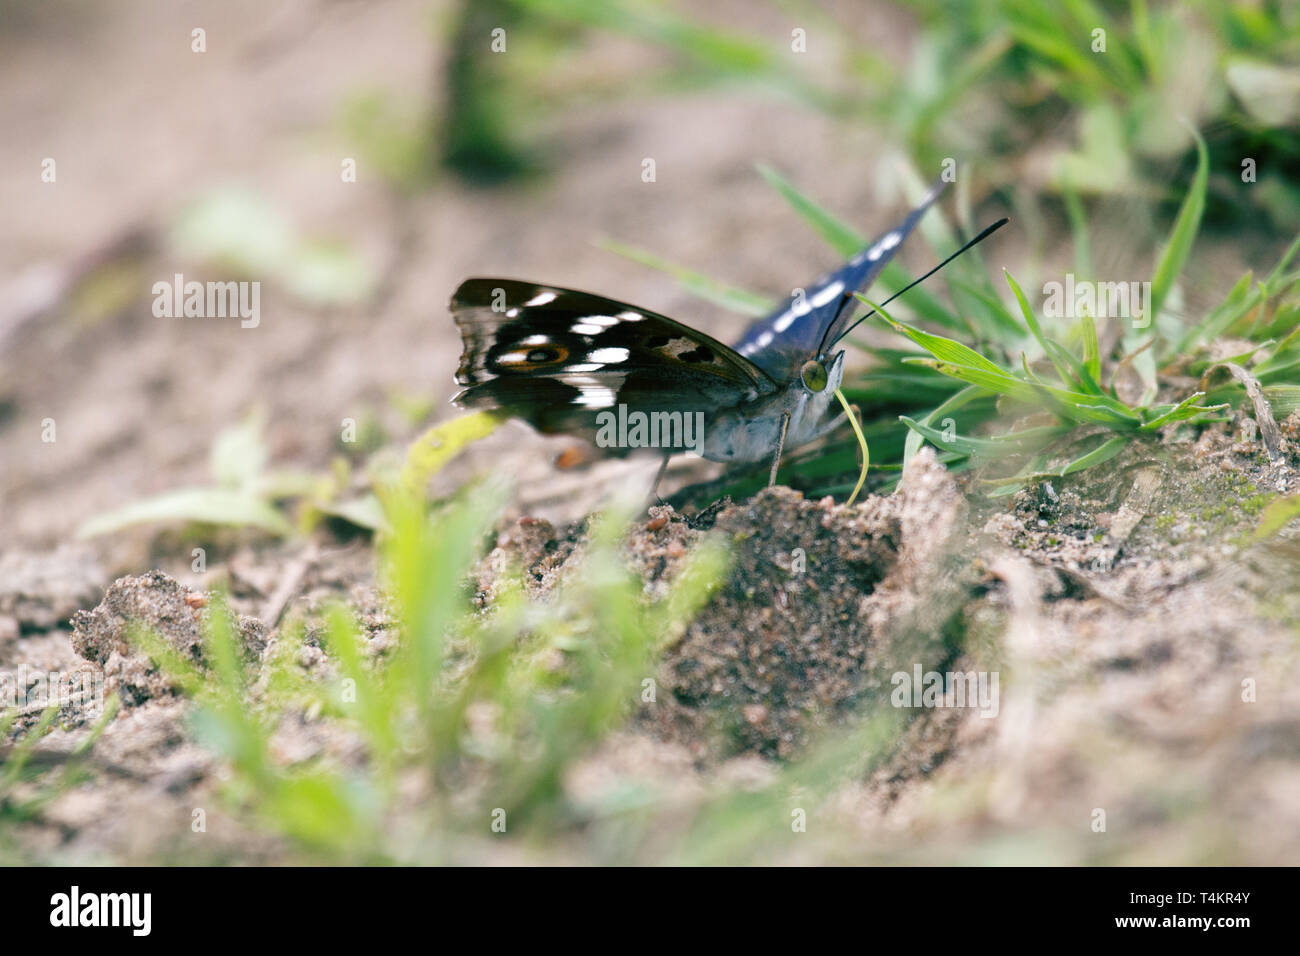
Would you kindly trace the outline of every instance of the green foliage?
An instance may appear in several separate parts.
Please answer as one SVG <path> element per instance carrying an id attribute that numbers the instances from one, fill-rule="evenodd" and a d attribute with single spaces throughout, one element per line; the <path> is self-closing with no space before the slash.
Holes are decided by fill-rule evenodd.
<path id="1" fill-rule="evenodd" d="M 926 71 L 887 71 L 879 53 L 862 53 L 865 73 L 877 82 L 868 98 L 870 114 L 889 122 L 927 167 L 951 152 L 951 137 L 960 136 L 967 153 L 987 157 L 990 173 L 1014 159 L 1028 142 L 1050 142 L 1054 186 L 1064 191 L 1142 197 L 1163 192 L 1164 166 L 1186 156 L 1193 143 L 1180 121 L 1183 117 L 1211 133 L 1217 154 L 1258 161 L 1259 183 L 1241 190 L 1240 168 L 1228 168 L 1221 187 L 1234 198 L 1215 207 L 1221 220 L 1252 204 L 1286 231 L 1299 227 L 1300 192 L 1284 172 L 1299 163 L 1300 73 L 1295 66 L 1300 49 L 1300 13 L 1292 3 L 1243 5 L 1220 0 L 1197 4 L 1107 4 L 1081 0 L 1046 6 L 1033 0 L 950 0 L 913 4 L 924 25 L 919 45 L 942 80 L 925 82 Z M 957 122 L 978 109 L 982 123 Z M 1059 133 L 1064 123 L 1074 142 L 1062 141 Z"/>
<path id="2" fill-rule="evenodd" d="M 181 212 L 173 226 L 171 238 L 180 255 L 220 266 L 260 281 L 269 279 L 282 283 L 289 292 L 304 302 L 321 307 L 358 303 L 371 294 L 377 280 L 373 270 L 354 249 L 341 241 L 303 237 L 280 211 L 262 197 L 241 187 L 224 187 L 198 197 Z"/>
<path id="3" fill-rule="evenodd" d="M 465 92 L 466 102 L 477 103 L 478 92 L 495 102 L 514 104 L 515 116 L 530 116 L 582 97 L 619 95 L 633 85 L 659 89 L 741 80 L 811 105 L 836 120 L 870 125 L 876 135 L 932 170 L 948 156 L 982 156 L 982 178 L 1020 193 L 1019 202 L 1037 202 L 1030 191 L 1047 185 L 1068 203 L 1082 196 L 1120 196 L 1137 203 L 1166 197 L 1169 168 L 1193 160 L 1197 146 L 1185 123 L 1210 131 L 1217 154 L 1255 160 L 1259 179 L 1243 189 L 1239 166 L 1220 170 L 1208 201 L 1212 222 L 1261 212 L 1284 232 L 1300 228 L 1300 190 L 1288 173 L 1300 163 L 1300 14 L 1295 5 L 1277 0 L 1247 5 L 1221 0 L 1194 4 L 1105 3 L 1083 0 L 1048 5 L 1035 0 L 907 0 L 921 24 L 900 67 L 897 53 L 865 42 L 852 23 L 814 6 L 799 9 L 819 59 L 835 68 L 814 75 L 786 48 L 789 41 L 713 25 L 683 5 L 649 0 L 497 0 L 496 24 L 518 16 L 529 60 L 490 74 L 481 56 L 474 61 L 485 75 Z M 554 62 L 596 29 L 671 50 L 676 61 L 660 74 L 586 79 L 581 90 L 556 89 Z M 1027 182 L 1022 159 L 1032 145 L 1046 181 Z M 485 137 L 500 124 L 482 121 Z"/>
<path id="4" fill-rule="evenodd" d="M 36 759 L 38 745 L 54 729 L 59 710 L 57 703 L 47 707 L 34 725 L 15 733 L 14 728 L 19 714 L 0 710 L 0 862 L 6 862 L 11 849 L 9 845 L 9 827 L 35 819 L 55 799 L 87 779 L 86 761 L 92 749 L 120 708 L 117 697 L 110 697 L 93 725 L 72 750 L 53 764 Z"/>
<path id="5" fill-rule="evenodd" d="M 302 621 L 288 627 L 264 665 L 264 692 L 251 688 L 228 615 L 214 608 L 205 640 L 206 673 L 148 638 L 139 642 L 199 705 L 194 726 L 201 740 L 229 760 L 235 774 L 226 796 L 266 825 L 321 858 L 338 862 L 436 862 L 460 844 L 472 845 L 492 837 L 493 813 L 499 808 L 512 835 L 565 821 L 561 774 L 627 717 L 664 644 L 679 635 L 725 569 L 725 554 L 715 542 L 701 545 L 661 599 L 648 602 L 618 552 L 626 516 L 610 514 L 595 520 L 582 570 L 545 605 L 528 601 L 518 569 L 503 583 L 490 611 L 476 611 L 467 585 L 501 508 L 501 490 L 491 485 L 472 486 L 453 502 L 431 510 L 414 486 L 399 480 L 381 492 L 388 532 L 381 540 L 382 575 L 399 623 L 396 645 L 377 655 L 345 608 L 334 607 L 318 635 L 338 674 L 329 686 L 312 685 L 300 677 L 291 656 L 304 637 Z M 310 707 L 347 727 L 362 757 L 283 768 L 271 757 L 270 738 L 286 713 Z M 416 803 L 403 798 L 415 789 L 423 795 Z"/>
<path id="6" fill-rule="evenodd" d="M 451 30 L 446 71 L 448 106 L 441 123 L 441 161 L 468 181 L 484 185 L 498 184 L 534 171 L 538 164 L 518 131 L 517 117 L 528 116 L 531 68 L 538 53 L 528 50 L 531 40 L 547 58 L 551 50 L 550 40 L 527 11 L 509 0 L 477 0 L 461 3 Z M 509 65 L 503 56 L 486 55 L 496 31 L 503 31 L 503 41 L 514 44 Z"/>
<path id="7" fill-rule="evenodd" d="M 1261 515 L 1254 537 L 1259 540 L 1270 538 L 1300 516 L 1300 495 L 1291 495 L 1275 499 L 1266 507 Z"/>
<path id="8" fill-rule="evenodd" d="M 79 537 L 93 537 L 138 524 L 181 524 L 196 523 L 236 527 L 251 527 L 276 535 L 289 535 L 293 527 L 274 505 L 276 501 L 312 490 L 319 483 L 317 479 L 291 472 L 266 473 L 268 453 L 263 435 L 264 417 L 255 411 L 242 423 L 220 433 L 212 445 L 210 467 L 214 483 L 210 486 L 179 489 L 135 502 L 88 520 L 78 530 Z"/>
<path id="9" fill-rule="evenodd" d="M 1236 381 L 1157 399 L 1170 390 L 1158 370 L 1207 372 L 1212 364 L 1197 351 L 1225 335 L 1246 337 L 1255 344 L 1239 361 L 1249 361 L 1276 413 L 1284 417 L 1300 401 L 1300 307 L 1294 300 L 1300 272 L 1287 272 L 1300 249 L 1299 237 L 1264 281 L 1254 284 L 1248 274 L 1198 323 L 1185 327 L 1163 307 L 1189 260 L 1205 209 L 1210 155 L 1198 136 L 1197 170 L 1154 265 L 1149 315 L 1137 317 L 1107 354 L 1102 354 L 1097 320 L 1085 313 L 1057 336 L 1049 332 L 1013 276 L 1004 273 L 1018 318 L 996 293 L 974 254 L 955 261 L 935 280 L 946 283 L 953 307 L 918 288 L 908 292 L 894 309 L 910 312 L 915 321 L 907 323 L 859 295 L 891 329 L 922 350 L 863 346 L 877 363 L 861 381 L 844 383 L 845 394 L 864 408 L 866 437 L 878 445 L 873 455 L 883 472 L 896 471 L 926 440 L 943 451 L 942 460 L 955 470 L 996 465 L 992 494 L 1008 494 L 1036 477 L 1074 473 L 1109 461 L 1131 442 L 1148 438 L 1167 426 L 1203 424 L 1222 419 L 1224 410 L 1244 397 L 1243 387 Z M 839 257 L 851 256 L 867 239 L 771 169 L 760 167 L 761 174 Z M 857 465 L 851 445 L 833 441 L 819 461 L 794 455 L 781 477 L 816 494 L 848 491 L 843 475 Z M 636 260 L 673 274 L 686 289 L 721 304 L 746 302 L 751 294 L 731 289 L 719 297 L 707 278 L 639 252 Z M 1142 397 L 1137 402 L 1121 400 L 1114 380 L 1130 367 L 1141 379 Z M 744 476 L 706 493 L 744 495 L 758 489 L 757 476 Z M 912 278 L 894 262 L 879 283 L 887 292 L 904 287 Z M 1085 261 L 1089 230 L 1078 208 L 1073 233 Z M 887 433 L 896 419 L 912 431 L 901 445 Z M 930 236 L 952 237 L 942 219 Z M 954 335 L 925 331 L 919 323 L 935 326 Z M 1037 420 L 1045 412 L 1052 424 Z"/>
<path id="10" fill-rule="evenodd" d="M 354 146 L 360 169 L 371 170 L 382 180 L 401 193 L 414 193 L 433 182 L 434 149 L 426 111 L 405 106 L 384 90 L 366 90 L 353 93 L 342 105 L 339 123 L 343 139 Z"/>
<path id="11" fill-rule="evenodd" d="M 302 503 L 298 527 L 308 530 L 321 515 L 337 518 L 373 532 L 384 527 L 384 519 L 378 498 L 372 490 L 346 495 L 351 478 L 347 463 L 339 460 L 331 473 L 319 476 L 292 470 L 269 470 L 264 415 L 256 410 L 240 424 L 220 432 L 211 448 L 210 467 L 214 483 L 210 486 L 178 489 L 131 503 L 86 521 L 77 531 L 80 537 L 91 537 L 142 524 L 183 526 L 193 524 L 254 529 L 277 536 L 290 536 L 296 528 L 281 509 L 294 501 Z M 491 433 L 503 419 L 489 411 L 462 416 L 427 430 L 412 444 L 401 478 L 412 486 L 421 487 L 466 445 Z M 383 456 L 375 456 L 372 470 L 382 478 L 384 468 Z"/>

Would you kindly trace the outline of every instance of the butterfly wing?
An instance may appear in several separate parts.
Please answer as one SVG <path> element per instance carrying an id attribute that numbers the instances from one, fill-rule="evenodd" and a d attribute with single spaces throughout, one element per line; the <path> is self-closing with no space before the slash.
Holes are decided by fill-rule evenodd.
<path id="1" fill-rule="evenodd" d="M 460 284 L 449 305 L 463 340 L 463 355 L 455 380 L 465 388 L 453 400 L 466 407 L 503 407 L 544 433 L 563 433 L 589 437 L 596 432 L 596 414 L 620 404 L 644 411 L 711 411 L 729 408 L 775 391 L 778 386 L 759 366 L 709 336 L 657 313 L 586 292 L 507 279 L 471 278 Z"/>
<path id="2" fill-rule="evenodd" d="M 776 312 L 755 321 L 733 347 L 741 355 L 749 359 L 778 381 L 790 381 L 805 361 L 817 357 L 823 342 L 832 342 L 851 319 L 855 308 L 844 303 L 845 292 L 864 291 L 876 279 L 926 211 L 940 195 L 946 184 L 941 181 L 933 186 L 920 203 L 898 226 L 879 237 L 837 270 L 819 279 L 799 296 L 791 296 Z"/>

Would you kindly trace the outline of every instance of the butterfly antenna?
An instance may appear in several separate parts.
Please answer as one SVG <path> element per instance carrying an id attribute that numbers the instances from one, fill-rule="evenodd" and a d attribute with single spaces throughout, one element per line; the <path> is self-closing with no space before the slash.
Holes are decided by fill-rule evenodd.
<path id="1" fill-rule="evenodd" d="M 1004 217 L 986 228 L 923 275 L 916 279 L 881 303 L 883 307 L 937 272 L 949 263 L 989 236 L 1008 222 L 1009 218 Z M 863 321 L 876 313 L 877 309 L 873 308 L 849 326 L 830 343 L 829 349 L 846 336 Z M 853 297 L 854 292 L 845 292 L 845 302 Z"/>

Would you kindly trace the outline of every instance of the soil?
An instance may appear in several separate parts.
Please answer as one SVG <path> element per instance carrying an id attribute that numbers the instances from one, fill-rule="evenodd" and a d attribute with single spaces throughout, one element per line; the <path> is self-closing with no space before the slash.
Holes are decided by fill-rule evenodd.
<path id="1" fill-rule="evenodd" d="M 398 205 L 375 179 L 339 185 L 338 157 L 352 154 L 334 122 L 338 102 L 356 88 L 425 89 L 439 66 L 421 4 L 394 4 L 379 18 L 350 3 L 291 5 L 271 24 L 249 3 L 201 5 L 212 46 L 200 61 L 187 48 L 194 12 L 167 4 L 121 3 L 110 21 L 56 2 L 0 35 L 0 103 L 14 133 L 0 141 L 0 166 L 25 169 L 35 155 L 61 157 L 57 186 L 0 177 L 0 203 L 15 226 L 1 240 L 0 387 L 0 672 L 86 674 L 124 697 L 87 762 L 89 776 L 16 829 L 0 857 L 56 862 L 287 862 L 294 850 L 221 809 L 225 767 L 195 742 L 188 703 L 142 657 L 127 622 L 145 622 L 177 652 L 202 664 L 195 639 L 216 585 L 229 592 L 233 623 L 249 660 L 261 660 L 289 617 L 340 596 L 359 612 L 376 654 L 395 638 L 366 538 L 322 527 L 308 540 L 271 541 L 254 533 L 135 530 L 79 542 L 78 524 L 137 497 L 206 481 L 211 439 L 256 406 L 267 412 L 273 461 L 323 472 L 336 454 L 340 420 L 377 418 L 395 448 L 418 432 L 390 410 L 394 391 L 430 398 L 443 419 L 460 346 L 444 302 L 464 275 L 502 273 L 606 292 L 729 335 L 741 320 L 712 313 L 660 276 L 589 248 L 592 237 L 611 235 L 775 296 L 773 260 L 792 282 L 828 267 L 825 252 L 748 166 L 765 158 L 833 209 L 872 210 L 879 201 L 869 175 L 822 175 L 833 158 L 871 153 L 872 142 L 793 105 L 732 91 L 594 106 L 556 118 L 547 183 L 482 192 L 446 180 Z M 969 708 L 908 709 L 895 739 L 834 795 L 833 813 L 859 840 L 832 844 L 811 832 L 789 861 L 1287 863 L 1300 856 L 1300 539 L 1293 528 L 1262 544 L 1251 537 L 1262 507 L 1296 486 L 1300 418 L 1283 423 L 1283 459 L 1272 463 L 1238 416 L 1233 422 L 1134 446 L 1104 467 L 990 500 L 968 476 L 953 477 L 925 450 L 910 463 L 897 492 L 848 506 L 779 488 L 697 512 L 655 505 L 625 543 L 626 558 L 653 597 L 705 535 L 723 535 L 735 561 L 725 584 L 662 659 L 657 697 L 565 779 L 575 803 L 634 779 L 677 802 L 766 782 L 893 691 L 894 676 L 913 669 L 999 673 L 1002 693 L 996 720 Z M 164 226 L 202 188 L 232 179 L 259 187 L 311 234 L 346 236 L 388 277 L 382 299 L 324 311 L 268 286 L 260 328 L 153 318 L 143 294 L 104 312 L 64 295 L 39 313 L 23 312 L 15 292 L 112 247 L 149 283 L 180 269 Z M 550 461 L 567 444 L 511 425 L 470 449 L 439 478 L 445 488 L 487 471 L 513 475 L 517 491 L 479 576 L 483 603 L 507 557 L 528 568 L 532 596 L 540 600 L 583 559 L 585 516 L 614 488 L 654 468 L 621 461 L 558 477 Z M 287 763 L 349 750 L 348 738 L 306 714 L 276 733 L 275 757 Z M 53 765 L 67 760 L 99 715 L 71 701 L 33 759 Z M 308 679 L 327 678 L 331 664 L 309 630 L 294 658 Z M 717 475 L 716 466 L 689 462 L 670 470 L 667 487 Z M 1230 237 L 1204 252 L 1212 261 L 1240 264 Z M 647 152 L 662 172 L 652 188 L 638 182 Z M 196 850 L 190 822 L 204 808 L 208 839 Z M 22 712 L 0 753 L 40 717 Z M 193 571 L 191 548 L 207 549 L 207 569 Z M 273 59 L 257 55 L 269 38 L 286 48 Z M 41 441 L 44 419 L 57 422 L 57 441 Z M 1013 238 L 998 254 L 1013 264 L 1020 256 Z"/>

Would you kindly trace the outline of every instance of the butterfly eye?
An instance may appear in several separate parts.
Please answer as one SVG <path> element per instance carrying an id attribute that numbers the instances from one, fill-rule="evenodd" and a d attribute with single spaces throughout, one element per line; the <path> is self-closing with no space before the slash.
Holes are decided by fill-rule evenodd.
<path id="1" fill-rule="evenodd" d="M 803 383 L 811 392 L 818 393 L 825 389 L 828 383 L 827 371 L 822 363 L 811 360 L 804 363 L 801 368 L 800 373 Z"/>

